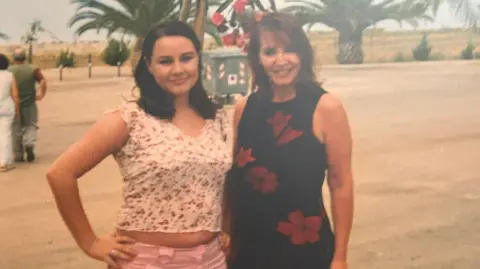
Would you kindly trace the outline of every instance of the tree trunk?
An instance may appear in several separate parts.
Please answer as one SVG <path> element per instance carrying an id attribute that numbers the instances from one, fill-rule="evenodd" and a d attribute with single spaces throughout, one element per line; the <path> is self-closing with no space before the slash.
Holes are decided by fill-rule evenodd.
<path id="1" fill-rule="evenodd" d="M 141 56 L 141 52 L 143 40 L 143 37 L 137 37 L 133 50 L 133 53 L 130 59 L 130 62 L 131 72 L 133 76 L 135 73 L 136 68 L 138 64 L 139 60 Z"/>
<path id="2" fill-rule="evenodd" d="M 194 25 L 194 30 L 201 43 L 201 47 L 203 48 L 204 39 L 205 27 L 205 20 L 207 8 L 207 0 L 197 0 L 196 3 L 196 11 Z"/>
<path id="3" fill-rule="evenodd" d="M 191 0 L 183 0 L 180 12 L 179 19 L 181 21 L 186 22 L 191 9 Z"/>
<path id="4" fill-rule="evenodd" d="M 33 44 L 31 40 L 29 43 L 29 47 L 28 62 L 30 64 L 32 64 L 33 60 Z"/>
<path id="5" fill-rule="evenodd" d="M 275 12 L 277 11 L 277 6 L 275 0 L 269 0 L 271 10 Z"/>
<path id="6" fill-rule="evenodd" d="M 352 31 L 349 29 L 338 29 L 339 33 L 339 41 L 338 64 L 362 64 L 364 60 L 363 50 L 362 45 L 363 29 L 357 29 L 356 31 Z"/>

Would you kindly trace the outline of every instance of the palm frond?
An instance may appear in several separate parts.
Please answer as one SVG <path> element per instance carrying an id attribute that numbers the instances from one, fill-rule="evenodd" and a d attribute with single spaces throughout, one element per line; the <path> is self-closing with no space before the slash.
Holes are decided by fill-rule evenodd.
<path id="1" fill-rule="evenodd" d="M 449 0 L 448 3 L 454 11 L 455 15 L 461 20 L 466 23 L 467 26 L 475 28 L 480 28 L 480 5 L 477 1 L 475 4 L 473 0 Z"/>
<path id="2" fill-rule="evenodd" d="M 205 34 L 206 34 L 215 40 L 215 41 L 218 46 L 222 46 L 222 40 L 220 36 L 216 26 L 209 20 L 207 20 L 205 26 Z"/>
<path id="3" fill-rule="evenodd" d="M 400 22 L 405 22 L 415 25 L 421 20 L 433 20 L 426 13 L 430 6 L 427 0 L 406 0 L 402 1 L 394 0 L 385 0 L 380 2 L 373 0 L 320 0 L 316 1 L 312 0 L 286 0 L 286 6 L 282 11 L 293 14 L 299 19 L 302 25 L 310 27 L 314 24 L 320 23 L 335 29 L 348 27 L 353 31 L 362 30 L 380 21 L 387 20 L 394 20 Z"/>
<path id="4" fill-rule="evenodd" d="M 7 40 L 9 39 L 9 36 L 7 34 L 0 32 L 0 39 Z"/>
<path id="5" fill-rule="evenodd" d="M 314 25 L 318 23 L 323 24 L 332 28 L 338 28 L 340 21 L 338 20 L 339 16 L 335 17 L 336 13 L 332 7 L 327 1 L 319 1 L 315 2 L 312 0 L 286 0 L 286 6 L 279 11 L 295 15 L 298 23 L 299 23 L 310 28 Z"/>
<path id="6" fill-rule="evenodd" d="M 76 14 L 69 21 L 68 26 L 72 27 L 80 25 L 75 34 L 80 35 L 90 30 L 96 30 L 105 29 L 109 35 L 118 32 L 132 34 L 138 37 L 144 36 L 153 24 L 163 21 L 178 18 L 180 7 L 180 0 L 115 0 L 120 5 L 117 7 L 100 0 L 72 0 L 71 3 L 78 5 Z"/>

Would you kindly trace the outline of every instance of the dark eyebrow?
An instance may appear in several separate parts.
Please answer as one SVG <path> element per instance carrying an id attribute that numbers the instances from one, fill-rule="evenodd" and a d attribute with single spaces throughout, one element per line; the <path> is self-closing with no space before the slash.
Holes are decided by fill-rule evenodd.
<path id="1" fill-rule="evenodd" d="M 195 56 L 195 52 L 191 51 L 187 52 L 186 52 L 182 54 L 181 53 L 181 57 L 186 56 Z M 169 59 L 174 58 L 170 55 L 160 55 L 159 58 L 164 59 Z"/>
<path id="2" fill-rule="evenodd" d="M 196 53 L 192 51 L 184 53 L 183 52 L 182 56 L 195 56 Z"/>

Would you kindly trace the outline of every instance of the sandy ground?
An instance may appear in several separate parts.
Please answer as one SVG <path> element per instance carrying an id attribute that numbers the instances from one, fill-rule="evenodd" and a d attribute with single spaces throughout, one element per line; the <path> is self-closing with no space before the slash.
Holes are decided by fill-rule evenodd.
<path id="1" fill-rule="evenodd" d="M 434 269 L 480 269 L 480 183 L 480 108 L 476 107 L 480 102 L 480 62 L 451 62 L 390 64 L 353 67 L 325 67 L 321 74 L 326 78 L 325 87 L 342 99 L 349 114 L 354 136 L 354 164 L 356 187 L 356 212 L 350 252 L 350 269 L 404 269 L 411 268 Z M 66 229 L 57 212 L 45 179 L 45 173 L 48 167 L 63 150 L 80 136 L 103 112 L 119 103 L 122 97 L 128 95 L 133 83 L 128 77 L 115 78 L 116 71 L 111 69 L 97 70 L 95 79 L 87 80 L 85 68 L 65 73 L 63 82 L 57 81 L 55 71 L 46 72 L 50 80 L 50 93 L 40 104 L 41 115 L 38 148 L 38 159 L 34 164 L 22 165 L 12 172 L 0 175 L 0 269 L 67 269 L 106 268 L 103 264 L 89 259 L 79 251 Z M 121 200 L 121 179 L 114 161 L 110 157 L 79 181 L 88 216 L 99 234 L 112 231 L 113 222 Z"/>

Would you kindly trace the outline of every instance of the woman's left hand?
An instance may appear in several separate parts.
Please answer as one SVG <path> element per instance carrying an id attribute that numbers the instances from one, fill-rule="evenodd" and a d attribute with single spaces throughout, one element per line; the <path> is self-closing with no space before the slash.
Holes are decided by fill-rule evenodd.
<path id="1" fill-rule="evenodd" d="M 347 261 L 343 260 L 333 260 L 330 266 L 330 269 L 348 269 L 348 265 Z"/>
<path id="2" fill-rule="evenodd" d="M 222 250 L 227 253 L 228 253 L 230 246 L 230 235 L 224 232 L 221 232 L 219 236 L 220 241 Z"/>

